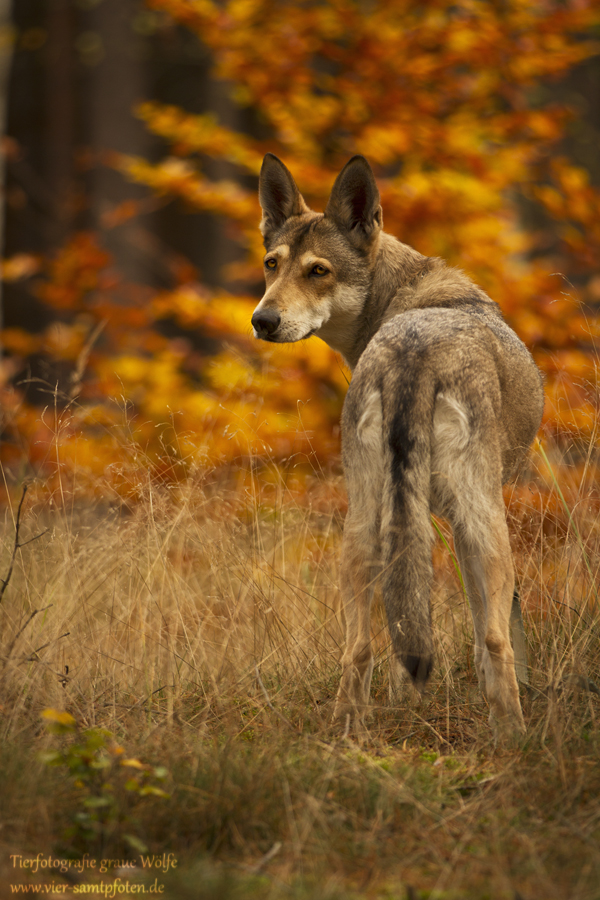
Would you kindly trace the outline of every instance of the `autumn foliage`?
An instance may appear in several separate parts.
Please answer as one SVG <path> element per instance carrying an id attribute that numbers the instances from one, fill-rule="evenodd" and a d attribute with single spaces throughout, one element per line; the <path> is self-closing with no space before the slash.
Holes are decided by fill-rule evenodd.
<path id="1" fill-rule="evenodd" d="M 240 248 L 240 259 L 226 271 L 230 291 L 210 291 L 190 266 L 174 267 L 172 289 L 161 292 L 125 283 L 102 246 L 102 235 L 76 234 L 50 259 L 33 261 L 27 256 L 5 262 L 4 278 L 28 278 L 38 298 L 55 312 L 55 321 L 41 334 L 5 329 L 2 398 L 5 411 L 3 461 L 14 468 L 25 460 L 47 476 L 60 470 L 89 491 L 101 472 L 118 493 L 131 495 L 148 475 L 176 481 L 196 466 L 251 457 L 301 465 L 312 456 L 323 462 L 338 452 L 337 422 L 349 374 L 338 357 L 316 338 L 291 347 L 261 346 L 251 338 L 250 315 L 261 290 L 262 270 L 256 178 L 265 151 L 275 152 L 287 163 L 311 207 L 322 210 L 336 173 L 352 153 L 362 153 L 372 162 L 380 185 L 386 230 L 423 252 L 462 267 L 498 301 L 510 323 L 532 349 L 547 378 L 546 429 L 593 437 L 598 404 L 595 341 L 600 327 L 593 307 L 600 297 L 596 263 L 600 255 L 600 195 L 586 172 L 565 158 L 560 143 L 573 112 L 552 100 L 552 84 L 599 49 L 592 36 L 600 23 L 599 0 L 476 2 L 472 0 L 337 2 L 320 4 L 266 0 L 147 0 L 153 10 L 195 32 L 212 53 L 215 75 L 229 84 L 232 96 L 253 124 L 244 134 L 226 127 L 211 115 L 195 115 L 148 100 L 136 111 L 152 132 L 165 140 L 166 154 L 159 163 L 121 155 L 113 160 L 124 176 L 163 196 L 180 198 L 189 208 L 224 219 Z M 46 409 L 25 400 L 25 361 L 36 354 L 48 359 L 61 375 L 59 386 L 49 380 Z M 166 320 L 211 339 L 214 351 L 199 351 L 186 337 L 168 338 L 161 326 Z M 228 163 L 232 177 L 215 181 L 205 171 L 211 158 Z M 535 204 L 540 225 L 533 232 L 522 225 L 522 203 Z M 114 212 L 114 220 L 136 213 L 132 205 Z"/>

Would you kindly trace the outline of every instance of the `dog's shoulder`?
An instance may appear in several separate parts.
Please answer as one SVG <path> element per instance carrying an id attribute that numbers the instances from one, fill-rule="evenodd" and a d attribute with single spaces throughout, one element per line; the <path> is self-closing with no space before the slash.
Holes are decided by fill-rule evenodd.
<path id="1" fill-rule="evenodd" d="M 450 266 L 441 258 L 425 256 L 387 234 L 382 234 L 377 271 L 375 277 L 375 291 L 389 297 L 386 320 L 399 313 L 414 309 L 439 308 L 485 308 L 492 314 L 501 317 L 499 306 L 460 269 Z"/>

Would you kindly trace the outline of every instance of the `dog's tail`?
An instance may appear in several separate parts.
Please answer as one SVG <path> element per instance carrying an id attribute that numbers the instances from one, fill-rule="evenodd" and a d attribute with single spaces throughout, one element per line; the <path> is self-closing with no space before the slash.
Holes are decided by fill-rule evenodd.
<path id="1" fill-rule="evenodd" d="M 431 468 L 433 421 L 436 388 L 428 372 L 408 366 L 397 374 L 397 385 L 384 392 L 392 408 L 385 410 L 384 419 L 387 426 L 384 432 L 386 458 L 381 527 L 382 549 L 382 591 L 394 653 L 404 666 L 417 687 L 422 688 L 430 675 L 433 663 L 433 640 L 430 603 L 431 582 L 433 577 L 432 556 L 433 534 L 430 515 Z"/>

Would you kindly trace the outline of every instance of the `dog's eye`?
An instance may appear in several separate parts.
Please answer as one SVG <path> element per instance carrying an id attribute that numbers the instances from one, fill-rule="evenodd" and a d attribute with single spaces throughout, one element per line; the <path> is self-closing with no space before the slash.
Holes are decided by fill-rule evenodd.
<path id="1" fill-rule="evenodd" d="M 277 265 L 277 260 L 274 258 L 269 258 L 265 260 L 265 266 L 270 269 L 275 269 Z"/>
<path id="2" fill-rule="evenodd" d="M 318 264 L 311 269 L 311 274 L 319 276 L 323 276 L 328 274 L 328 270 L 322 265 Z"/>

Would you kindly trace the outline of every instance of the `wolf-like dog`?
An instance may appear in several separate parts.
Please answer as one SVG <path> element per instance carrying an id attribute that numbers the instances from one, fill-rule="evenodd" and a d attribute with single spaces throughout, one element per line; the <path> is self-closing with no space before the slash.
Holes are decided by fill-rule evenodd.
<path id="1" fill-rule="evenodd" d="M 367 159 L 354 155 L 338 175 L 323 214 L 309 209 L 287 167 L 273 154 L 265 155 L 259 180 L 266 290 L 251 319 L 255 337 L 272 342 L 294 342 L 315 335 L 342 354 L 353 373 L 342 414 L 342 448 L 349 506 L 344 528 L 340 579 L 347 638 L 334 717 L 360 725 L 368 703 L 373 665 L 370 628 L 370 609 L 374 583 L 379 580 L 394 654 L 420 689 L 432 670 L 433 644 L 430 603 L 433 534 L 431 511 L 449 521 L 474 621 L 475 663 L 480 687 L 490 707 L 490 722 L 496 733 L 524 731 L 510 632 L 515 580 L 501 485 L 516 474 L 539 427 L 543 408 L 542 377 L 527 348 L 505 322 L 498 306 L 461 271 L 422 254 L 383 231 L 379 190 Z"/>

